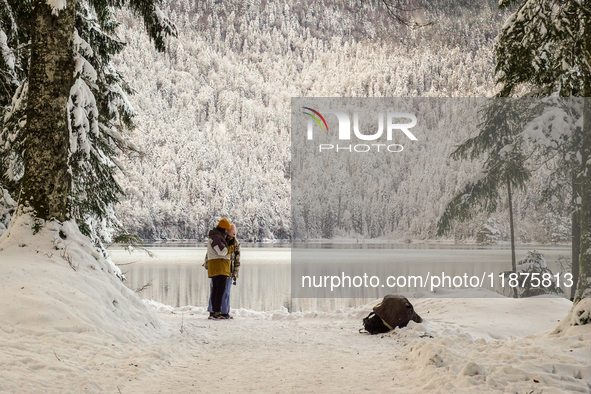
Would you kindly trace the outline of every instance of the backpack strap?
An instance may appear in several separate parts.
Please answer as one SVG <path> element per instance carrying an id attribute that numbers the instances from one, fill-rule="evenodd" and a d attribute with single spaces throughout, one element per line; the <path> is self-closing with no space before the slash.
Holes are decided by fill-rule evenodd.
<path id="1" fill-rule="evenodd" d="M 365 322 L 372 317 L 372 316 L 376 314 L 372 311 L 367 317 L 363 319 L 363 322 L 365 326 Z M 366 333 L 370 333 L 365 328 L 361 328 L 360 330 L 359 328 L 359 333 L 363 334 Z"/>
<path id="2" fill-rule="evenodd" d="M 388 329 L 393 330 L 393 326 L 392 328 L 387 322 L 380 318 L 380 321 L 381 319 L 383 323 Z"/>

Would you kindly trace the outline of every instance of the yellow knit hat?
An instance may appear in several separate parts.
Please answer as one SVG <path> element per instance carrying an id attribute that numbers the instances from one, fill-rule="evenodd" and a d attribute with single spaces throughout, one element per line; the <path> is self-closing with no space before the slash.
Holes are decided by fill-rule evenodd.
<path id="1" fill-rule="evenodd" d="M 231 224 L 230 223 L 227 219 L 223 218 L 219 221 L 218 226 L 219 227 L 225 229 L 229 229 L 231 228 Z"/>

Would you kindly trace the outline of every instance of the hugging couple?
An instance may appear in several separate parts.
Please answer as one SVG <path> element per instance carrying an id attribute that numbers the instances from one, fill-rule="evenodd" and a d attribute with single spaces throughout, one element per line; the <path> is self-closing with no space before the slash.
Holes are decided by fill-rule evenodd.
<path id="1" fill-rule="evenodd" d="M 209 232 L 209 236 L 205 261 L 203 265 L 208 271 L 208 277 L 211 278 L 211 291 L 208 310 L 210 319 L 223 320 L 233 318 L 229 313 L 230 309 L 230 292 L 232 284 L 236 285 L 236 279 L 238 278 L 240 265 L 240 245 L 236 238 L 237 230 L 235 225 L 230 223 L 227 219 L 223 218 L 219 222 L 217 226 Z"/>

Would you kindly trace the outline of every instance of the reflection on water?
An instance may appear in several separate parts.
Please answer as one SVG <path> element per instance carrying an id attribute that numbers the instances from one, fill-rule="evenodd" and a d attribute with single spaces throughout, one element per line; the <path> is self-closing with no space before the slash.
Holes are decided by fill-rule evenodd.
<path id="1" fill-rule="evenodd" d="M 152 299 L 161 303 L 174 306 L 183 306 L 187 305 L 204 306 L 208 303 L 210 288 L 210 281 L 207 277 L 207 272 L 200 264 L 180 263 L 176 264 L 158 263 L 150 263 L 132 264 L 126 271 L 129 287 L 134 290 L 148 283 L 152 284 L 139 293 L 143 299 Z M 231 308 L 245 308 L 259 310 L 275 310 L 288 305 L 290 297 L 290 266 L 277 264 L 251 264 L 243 267 L 236 286 L 232 286 L 231 295 Z"/>
<path id="2" fill-rule="evenodd" d="M 175 245 L 175 247 L 150 248 L 156 254 L 152 259 L 143 252 L 137 251 L 131 254 L 122 250 L 111 250 L 112 261 L 118 264 L 128 279 L 127 286 L 134 290 L 147 285 L 140 293 L 141 297 L 172 306 L 206 306 L 209 298 L 209 281 L 206 270 L 202 266 L 205 254 L 205 247 Z M 326 299 L 291 299 L 291 249 L 282 245 L 278 247 L 269 247 L 243 247 L 242 252 L 242 265 L 237 285 L 232 287 L 231 300 L 231 307 L 264 311 L 275 310 L 285 307 L 292 311 L 311 310 L 326 311 L 362 305 L 383 295 L 374 289 L 358 294 L 360 298 Z M 397 264 L 396 272 L 391 271 L 387 274 L 407 275 L 410 266 L 418 268 L 412 272 L 445 271 L 446 275 L 481 274 L 484 269 L 502 271 L 510 268 L 510 253 L 507 249 L 493 248 L 483 248 L 463 249 L 446 247 L 442 248 L 416 248 L 404 246 L 398 249 L 393 249 L 391 244 L 389 249 L 373 251 L 406 264 Z M 551 270 L 557 272 L 556 267 L 552 265 L 560 255 L 569 256 L 570 248 L 549 247 L 536 249 L 543 252 Z M 525 257 L 527 249 L 518 249 L 517 258 Z M 406 291 L 409 289 L 391 289 L 390 293 Z"/>

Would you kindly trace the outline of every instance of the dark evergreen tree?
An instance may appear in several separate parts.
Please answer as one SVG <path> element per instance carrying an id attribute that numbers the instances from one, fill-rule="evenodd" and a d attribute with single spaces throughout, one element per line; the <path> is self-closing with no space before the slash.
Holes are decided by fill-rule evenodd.
<path id="1" fill-rule="evenodd" d="M 30 21 L 30 5 L 23 2 L 9 0 L 0 3 L 0 43 L 2 47 L 0 59 L 0 81 L 2 85 L 0 92 L 0 150 L 0 186 L 13 197 L 17 197 L 18 184 L 23 175 L 22 156 L 24 139 L 21 133 L 19 133 L 26 121 L 25 113 L 28 84 L 24 83 L 28 75 L 30 51 L 30 39 L 28 25 Z"/>
<path id="2" fill-rule="evenodd" d="M 525 85 L 532 90 L 531 94 L 543 96 L 557 93 L 561 96 L 576 96 L 591 97 L 591 1 L 587 0 L 578 1 L 532 0 L 502 0 L 499 5 L 502 9 L 517 5 L 517 9 L 504 26 L 496 45 L 497 61 L 496 72 L 497 80 L 501 85 L 500 95 L 505 96 L 513 94 L 518 87 Z M 575 299 L 579 300 L 591 294 L 591 160 L 591 118 L 585 115 L 591 113 L 587 99 L 582 111 L 584 122 L 574 129 L 573 136 L 569 141 L 570 153 L 577 158 L 575 165 L 571 167 L 571 176 L 566 178 L 572 181 L 572 196 L 576 206 L 573 213 L 573 267 L 577 266 L 576 259 L 578 254 L 579 275 Z M 576 235 L 580 230 L 580 237 Z"/>
<path id="3" fill-rule="evenodd" d="M 526 183 L 530 176 L 530 171 L 526 166 L 526 156 L 524 152 L 524 143 L 521 133 L 525 125 L 532 117 L 531 100 L 525 99 L 509 99 L 497 98 L 489 102 L 488 106 L 481 110 L 483 120 L 479 127 L 480 131 L 478 135 L 459 145 L 451 155 L 452 159 L 468 159 L 473 160 L 485 156 L 484 164 L 480 173 L 474 178 L 465 182 L 447 204 L 437 223 L 437 234 L 441 236 L 449 231 L 454 220 L 465 221 L 471 219 L 476 211 L 483 211 L 489 214 L 496 211 L 500 200 L 499 189 L 507 189 L 510 220 L 512 263 L 512 272 L 516 272 L 515 245 L 512 192 L 512 188 L 524 188 Z M 516 288 L 513 295 L 517 296 Z"/>
<path id="4" fill-rule="evenodd" d="M 64 220 L 74 217 L 82 232 L 90 237 L 102 250 L 102 241 L 111 239 L 114 231 L 123 232 L 113 212 L 113 205 L 123 191 L 114 177 L 118 169 L 124 171 L 116 160 L 120 153 L 137 152 L 137 148 L 126 141 L 122 131 L 133 128 L 133 110 L 127 99 L 130 90 L 111 60 L 126 46 L 115 34 L 118 23 L 115 18 L 115 10 L 126 7 L 142 18 L 147 32 L 159 51 L 165 50 L 165 37 L 176 34 L 175 27 L 162 13 L 158 7 L 161 1 L 101 1 L 67 1 L 68 9 L 57 10 L 45 2 L 5 2 L 0 7 L 0 20 L 8 50 L 4 50 L 1 63 L 6 90 L 0 94 L 4 117 L 0 137 L 0 167 L 3 185 L 15 196 L 20 195 L 19 206 L 33 208 L 39 218 Z M 51 64 L 45 57 L 57 60 L 49 78 L 47 71 Z M 24 43 L 32 36 L 30 52 Z M 57 101 L 53 102 L 48 97 L 55 97 Z M 54 78 L 61 75 L 62 80 Z"/>

